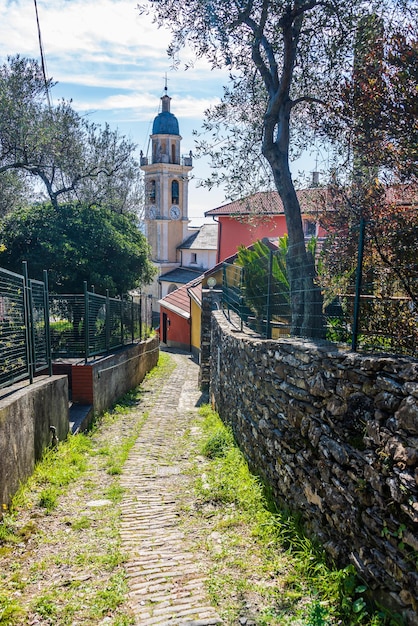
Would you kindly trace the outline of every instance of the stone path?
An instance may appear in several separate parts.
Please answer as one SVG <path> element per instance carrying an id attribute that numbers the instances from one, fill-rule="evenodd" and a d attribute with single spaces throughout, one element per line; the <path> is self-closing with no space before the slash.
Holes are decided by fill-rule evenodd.
<path id="1" fill-rule="evenodd" d="M 185 471 L 189 463 L 187 453 L 181 449 L 181 438 L 185 430 L 190 427 L 201 395 L 197 385 L 198 367 L 186 354 L 171 353 L 178 366 L 165 382 L 157 400 L 150 409 L 148 418 L 124 468 L 121 483 L 126 490 L 122 505 L 122 549 L 131 556 L 125 565 L 127 570 L 131 604 L 137 625 L 146 626 L 211 626 L 222 622 L 209 603 L 204 590 L 205 573 L 197 555 L 192 551 L 190 542 L 179 525 L 179 508 L 184 501 L 190 487 L 190 480 Z"/>

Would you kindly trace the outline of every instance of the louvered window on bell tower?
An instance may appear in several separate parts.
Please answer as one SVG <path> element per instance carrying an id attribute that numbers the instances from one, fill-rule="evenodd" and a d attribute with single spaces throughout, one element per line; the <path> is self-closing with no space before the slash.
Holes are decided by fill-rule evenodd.
<path id="1" fill-rule="evenodd" d="M 155 203 L 156 197 L 156 182 L 155 180 L 151 180 L 149 183 L 149 200 L 151 203 Z"/>
<path id="2" fill-rule="evenodd" d="M 171 188 L 172 204 L 179 204 L 179 184 L 177 180 L 173 180 L 172 183 Z"/>

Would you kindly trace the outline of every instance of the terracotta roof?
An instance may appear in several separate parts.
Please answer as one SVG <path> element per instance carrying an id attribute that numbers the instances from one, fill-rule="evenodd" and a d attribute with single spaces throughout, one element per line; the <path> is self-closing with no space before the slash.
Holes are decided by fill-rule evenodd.
<path id="1" fill-rule="evenodd" d="M 257 214 L 262 215 L 277 215 L 284 214 L 284 210 L 282 201 L 277 191 L 268 191 L 264 192 L 258 192 L 243 199 L 237 200 L 230 203 L 205 212 L 205 216 L 216 216 L 239 215 Z M 315 200 L 319 200 L 324 195 L 324 188 L 311 188 L 302 190 L 296 192 L 303 211 L 312 210 L 315 206 Z"/>
<path id="2" fill-rule="evenodd" d="M 202 279 L 200 275 L 198 278 L 180 287 L 174 291 L 168 294 L 163 298 L 159 300 L 159 304 L 165 308 L 187 319 L 190 319 L 190 311 L 191 307 L 189 294 L 188 292 L 188 288 L 196 286 Z"/>
<path id="3" fill-rule="evenodd" d="M 205 212 L 205 216 L 222 216 L 247 215 L 251 214 L 260 215 L 277 215 L 284 214 L 284 210 L 283 203 L 277 191 L 267 191 L 265 192 L 258 192 L 243 199 L 237 200 Z M 326 187 L 314 187 L 295 191 L 301 206 L 302 213 L 310 213 L 324 207 L 329 191 Z M 417 203 L 417 188 L 411 185 L 395 185 L 387 188 L 387 201 L 402 206 L 406 206 Z"/>

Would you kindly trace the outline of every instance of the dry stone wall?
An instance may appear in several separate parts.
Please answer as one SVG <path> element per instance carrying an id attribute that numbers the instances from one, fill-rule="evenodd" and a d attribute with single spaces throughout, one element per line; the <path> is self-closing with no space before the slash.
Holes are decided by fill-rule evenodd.
<path id="1" fill-rule="evenodd" d="M 401 609 L 409 624 L 417 624 L 418 604 L 418 362 L 411 359 L 363 355 L 338 349 L 330 344 L 293 339 L 261 340 L 255 336 L 235 332 L 221 312 L 212 313 L 210 398 L 223 420 L 231 425 L 238 443 L 252 466 L 270 485 L 277 501 L 302 514 L 307 530 L 319 539 L 339 565 L 353 563 L 378 600 L 397 610 Z"/>

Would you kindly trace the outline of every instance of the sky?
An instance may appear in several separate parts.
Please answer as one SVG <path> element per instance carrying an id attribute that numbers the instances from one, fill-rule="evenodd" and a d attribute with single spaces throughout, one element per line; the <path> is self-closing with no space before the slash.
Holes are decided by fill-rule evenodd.
<path id="1" fill-rule="evenodd" d="M 205 109 L 219 101 L 227 80 L 227 71 L 213 70 L 203 59 L 189 69 L 173 69 L 166 52 L 170 37 L 169 30 L 158 29 L 149 17 L 139 15 L 136 0 L 37 0 L 38 14 L 48 77 L 58 82 L 52 91 L 52 100 L 55 104 L 62 98 L 72 101 L 73 108 L 93 122 L 100 124 L 109 123 L 112 129 L 117 129 L 137 144 L 137 158 L 141 149 L 146 155 L 154 117 L 158 114 L 167 76 L 168 94 L 172 97 L 171 110 L 178 118 L 182 139 L 181 152 L 185 154 L 194 149 L 193 130 L 201 130 Z M 40 60 L 40 53 L 34 0 L 0 0 L 0 62 L 4 63 L 8 55 L 17 55 Z M 227 202 L 221 189 L 208 190 L 199 186 L 199 182 L 209 175 L 208 163 L 200 159 L 194 159 L 193 177 L 189 186 L 189 215 L 192 225 L 201 224 L 204 212 Z M 185 52 L 184 61 L 189 60 Z"/>

